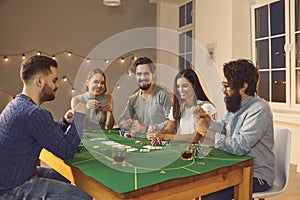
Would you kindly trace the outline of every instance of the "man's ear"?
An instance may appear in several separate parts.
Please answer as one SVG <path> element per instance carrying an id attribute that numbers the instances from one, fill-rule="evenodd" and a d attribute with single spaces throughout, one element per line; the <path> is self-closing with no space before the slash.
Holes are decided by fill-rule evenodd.
<path id="1" fill-rule="evenodd" d="M 245 92 L 248 87 L 248 83 L 246 81 L 245 83 L 244 81 L 243 86 L 240 90 L 241 90 L 241 92 L 245 93 Z"/>
<path id="2" fill-rule="evenodd" d="M 42 76 L 36 76 L 34 77 L 34 81 L 36 85 L 36 86 L 41 87 L 43 86 L 44 82 L 44 80 Z"/>

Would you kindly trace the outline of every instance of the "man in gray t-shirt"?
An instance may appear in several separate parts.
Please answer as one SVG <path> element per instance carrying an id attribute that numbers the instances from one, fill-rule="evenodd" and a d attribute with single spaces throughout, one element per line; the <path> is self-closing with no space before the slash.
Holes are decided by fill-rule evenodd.
<path id="1" fill-rule="evenodd" d="M 129 99 L 126 107 L 123 113 L 118 120 L 118 124 L 121 129 L 129 130 L 134 133 L 145 133 L 150 129 L 154 129 L 159 130 L 163 129 L 166 124 L 168 119 L 168 115 L 171 107 L 171 94 L 165 89 L 153 83 L 153 79 L 155 72 L 156 68 L 151 59 L 144 57 L 140 57 L 134 64 L 133 72 L 135 76 L 140 89 L 133 94 Z"/>

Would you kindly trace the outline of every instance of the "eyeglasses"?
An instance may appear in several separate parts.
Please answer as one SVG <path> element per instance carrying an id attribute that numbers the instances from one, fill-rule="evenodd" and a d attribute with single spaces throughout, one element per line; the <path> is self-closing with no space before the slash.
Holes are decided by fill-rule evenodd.
<path id="1" fill-rule="evenodd" d="M 229 87 L 230 87 L 228 83 L 226 82 L 222 82 L 222 84 L 225 90 Z"/>

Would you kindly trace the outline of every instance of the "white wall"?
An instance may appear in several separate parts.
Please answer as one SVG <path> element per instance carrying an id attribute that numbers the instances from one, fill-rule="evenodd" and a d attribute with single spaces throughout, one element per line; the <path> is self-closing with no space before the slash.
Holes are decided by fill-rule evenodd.
<path id="1" fill-rule="evenodd" d="M 195 10 L 195 23 L 194 27 L 195 31 L 195 39 L 205 50 L 208 45 L 214 45 L 215 49 L 215 59 L 216 65 L 219 71 L 219 76 L 222 77 L 222 67 L 223 63 L 240 58 L 246 58 L 251 59 L 251 18 L 250 14 L 251 10 L 251 5 L 262 2 L 265 0 L 194 0 Z M 292 132 L 291 163 L 293 164 L 297 164 L 297 171 L 300 172 L 300 149 L 299 145 L 300 137 L 300 118 L 299 114 L 287 111 L 286 114 L 273 109 L 275 127 L 284 128 L 289 128 Z M 157 22 L 160 26 L 178 30 L 178 26 L 176 23 L 178 20 L 178 5 L 187 1 L 174 0 L 170 2 L 169 0 L 157 0 L 158 5 L 158 15 Z M 206 81 L 204 76 L 213 77 L 217 74 L 211 74 L 209 69 L 204 69 L 204 73 L 200 73 L 201 78 L 208 90 L 219 92 L 218 85 L 212 84 Z M 176 57 L 172 58 L 170 55 L 158 54 L 158 62 L 167 60 L 170 63 L 178 61 Z M 205 59 L 196 52 L 196 66 Z M 166 15 L 172 12 L 173 19 Z M 222 105 L 221 101 L 218 101 L 217 106 Z M 168 5 L 172 3 L 172 7 Z M 206 67 L 205 63 L 201 63 Z"/>

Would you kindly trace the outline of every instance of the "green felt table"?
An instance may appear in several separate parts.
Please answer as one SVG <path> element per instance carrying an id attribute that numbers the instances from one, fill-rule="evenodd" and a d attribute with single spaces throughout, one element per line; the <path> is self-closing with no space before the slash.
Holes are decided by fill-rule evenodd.
<path id="1" fill-rule="evenodd" d="M 244 161 L 252 159 L 251 157 L 233 155 L 220 150 L 212 149 L 208 157 L 195 158 L 189 161 L 181 159 L 181 151 L 189 145 L 185 143 L 172 142 L 170 146 L 162 146 L 162 150 L 152 150 L 149 152 L 140 152 L 144 145 L 150 145 L 150 141 L 144 138 L 132 138 L 120 137 L 118 128 L 111 130 L 85 132 L 86 138 L 81 140 L 87 150 L 75 154 L 74 158 L 63 160 L 68 164 L 77 168 L 86 175 L 91 177 L 102 184 L 114 191 L 121 194 L 147 187 L 155 184 L 174 179 L 193 176 L 198 174 L 202 174 L 222 167 L 231 166 Z M 125 165 L 113 164 L 112 155 L 112 146 L 105 143 L 105 141 L 114 141 L 120 144 L 137 148 L 139 150 L 132 152 L 127 152 Z M 143 145 L 135 141 L 147 142 Z"/>

